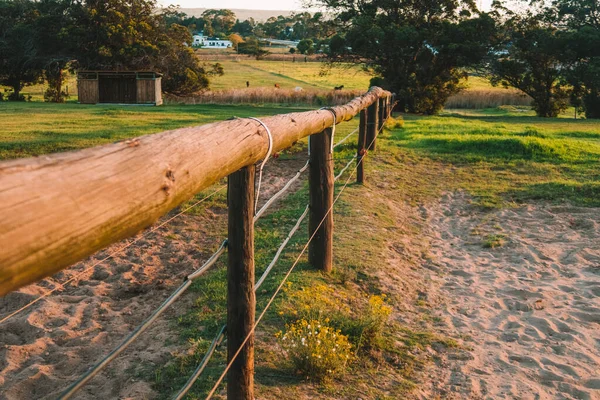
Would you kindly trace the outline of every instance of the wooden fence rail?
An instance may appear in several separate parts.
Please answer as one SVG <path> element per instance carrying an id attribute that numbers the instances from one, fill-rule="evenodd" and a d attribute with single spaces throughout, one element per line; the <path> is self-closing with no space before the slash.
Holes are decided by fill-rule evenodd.
<path id="1" fill-rule="evenodd" d="M 226 121 L 143 136 L 122 142 L 78 151 L 4 162 L 0 164 L 0 296 L 54 273 L 117 241 L 130 236 L 151 225 L 160 217 L 198 192 L 241 168 L 251 165 L 265 157 L 268 151 L 268 136 L 261 123 L 248 119 L 235 119 Z M 273 139 L 273 152 L 281 151 L 300 139 L 323 131 L 335 122 L 329 109 L 279 115 L 262 119 L 271 132 Z M 378 105 L 380 98 L 389 98 L 390 93 L 374 86 L 365 94 L 341 106 L 333 107 L 337 123 L 349 120 L 362 110 L 371 105 Z"/>

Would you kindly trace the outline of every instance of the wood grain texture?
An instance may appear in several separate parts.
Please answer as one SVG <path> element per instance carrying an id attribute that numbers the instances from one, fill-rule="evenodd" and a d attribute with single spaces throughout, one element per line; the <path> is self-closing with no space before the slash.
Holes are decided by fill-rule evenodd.
<path id="1" fill-rule="evenodd" d="M 254 219 L 255 165 L 250 165 L 230 175 L 228 179 L 228 264 L 227 277 L 228 281 L 227 310 L 227 345 L 228 363 L 232 359 L 252 329 L 255 321 L 255 312 L 254 269 Z M 252 334 L 237 357 L 232 364 L 227 377 L 227 400 L 254 400 L 254 334 Z"/>
<path id="2" fill-rule="evenodd" d="M 325 272 L 333 271 L 333 229 L 334 225 L 333 216 L 334 182 L 333 155 L 331 151 L 331 128 L 327 128 L 321 133 L 311 136 L 310 147 L 309 199 L 310 212 L 309 217 L 309 236 L 315 235 L 309 245 L 309 252 L 308 256 L 309 262 L 312 266 Z"/>
<path id="3" fill-rule="evenodd" d="M 78 91 L 78 101 L 82 104 L 97 104 L 99 100 L 99 93 L 98 80 L 79 79 L 77 83 Z"/>
<path id="4" fill-rule="evenodd" d="M 368 116 L 367 118 L 368 122 L 367 135 L 366 142 L 367 150 L 376 150 L 376 139 L 378 131 L 379 123 L 379 101 L 375 101 L 367 108 Z"/>
<path id="5" fill-rule="evenodd" d="M 368 122 L 368 114 L 366 109 L 362 109 L 360 113 L 359 132 L 357 150 L 357 183 L 362 184 L 364 183 L 364 158 L 366 150 L 366 142 Z"/>
<path id="6" fill-rule="evenodd" d="M 255 163 L 265 157 L 268 150 L 267 134 L 258 122 L 248 119 L 236 119 L 194 127 L 184 128 L 83 150 L 4 162 L 0 163 L 0 275 L 0 296 L 56 272 L 117 241 L 130 236 L 151 225 L 160 217 L 195 194 L 241 168 Z M 261 119 L 272 131 L 274 153 L 283 150 L 302 138 L 322 131 L 333 123 L 333 115 L 326 110 L 284 114 Z M 371 88 L 365 95 L 358 97 L 345 105 L 334 107 L 338 122 L 346 121 L 387 93 L 379 88 Z"/>

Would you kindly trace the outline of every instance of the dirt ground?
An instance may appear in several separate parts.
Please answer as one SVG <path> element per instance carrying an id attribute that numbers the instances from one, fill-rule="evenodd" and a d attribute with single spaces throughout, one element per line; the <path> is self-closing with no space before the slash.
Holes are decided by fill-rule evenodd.
<path id="1" fill-rule="evenodd" d="M 226 237 L 226 210 L 214 207 L 198 215 L 186 213 L 154 232 L 147 231 L 130 240 L 139 239 L 135 244 L 87 272 L 64 289 L 56 292 L 0 325 L 0 399 L 52 399 L 117 345 L 180 285 L 185 276 L 202 265 Z M 135 371 L 142 367 L 162 366 L 170 359 L 173 352 L 182 351 L 168 321 L 183 313 L 193 302 L 192 296 L 185 294 L 119 357 L 82 389 L 76 399 L 147 399 L 157 397 L 149 383 L 136 378 Z M 31 285 L 0 299 L 0 317 L 7 315 L 119 249 L 129 241 L 124 241 L 113 245 L 78 264 L 36 284 Z M 292 159 L 280 159 L 269 162 L 265 169 L 259 206 L 284 185 L 305 163 L 305 156 Z"/>
<path id="2" fill-rule="evenodd" d="M 432 283 L 425 298 L 433 304 L 435 329 L 460 340 L 462 347 L 441 356 L 428 372 L 420 399 L 600 399 L 600 209 L 540 204 L 489 212 L 478 212 L 469 205 L 468 196 L 461 194 L 446 194 L 436 206 L 421 210 L 430 228 L 430 257 L 424 266 L 424 278 Z M 503 244 L 491 249 L 491 239 L 501 240 Z"/>

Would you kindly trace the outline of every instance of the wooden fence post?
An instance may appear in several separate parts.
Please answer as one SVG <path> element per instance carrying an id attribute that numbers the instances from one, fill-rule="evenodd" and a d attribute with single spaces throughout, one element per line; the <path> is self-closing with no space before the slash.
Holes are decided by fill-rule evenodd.
<path id="1" fill-rule="evenodd" d="M 392 109 L 392 98 L 393 97 L 389 96 L 387 98 L 386 116 L 386 118 L 387 118 L 391 117 Z"/>
<path id="2" fill-rule="evenodd" d="M 368 114 L 367 119 L 367 131 L 366 144 L 368 150 L 376 150 L 376 139 L 378 128 L 379 101 L 377 100 L 369 106 L 367 110 Z"/>
<path id="3" fill-rule="evenodd" d="M 367 109 L 360 110 L 359 134 L 358 138 L 357 155 L 357 183 L 362 184 L 364 183 L 364 160 L 363 160 L 366 150 L 367 125 L 368 120 L 367 113 Z"/>
<path id="4" fill-rule="evenodd" d="M 326 272 L 331 272 L 333 264 L 333 209 L 332 211 L 334 192 L 333 155 L 331 151 L 331 127 L 310 137 L 310 153 L 309 200 L 310 211 L 309 220 L 309 235 L 316 233 L 309 245 L 309 263 L 313 266 Z"/>
<path id="5" fill-rule="evenodd" d="M 381 97 L 380 99 L 379 97 L 379 107 L 377 131 L 378 133 L 382 131 L 381 130 L 385 121 L 385 111 L 386 99 L 385 97 Z"/>
<path id="6" fill-rule="evenodd" d="M 255 319 L 254 262 L 254 231 L 255 165 L 242 168 L 228 176 L 228 268 L 227 272 L 228 286 L 227 309 L 227 345 L 228 361 L 231 360 L 254 325 Z M 254 400 L 254 335 L 253 333 L 232 365 L 228 373 L 227 388 L 227 400 Z"/>

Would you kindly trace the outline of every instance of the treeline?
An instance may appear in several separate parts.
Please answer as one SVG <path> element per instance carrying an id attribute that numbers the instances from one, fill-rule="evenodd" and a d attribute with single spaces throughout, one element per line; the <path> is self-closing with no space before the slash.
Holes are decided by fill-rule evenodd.
<path id="1" fill-rule="evenodd" d="M 336 27 L 334 21 L 320 12 L 312 14 L 308 12 L 296 13 L 286 16 L 271 17 L 264 22 L 256 22 L 252 17 L 240 22 L 233 11 L 226 9 L 208 9 L 199 17 L 189 16 L 181 12 L 176 12 L 171 15 L 170 22 L 188 27 L 193 32 L 204 32 L 205 36 L 225 38 L 234 33 L 244 37 L 269 38 L 299 41 L 305 39 L 319 40 L 328 38 L 335 34 Z"/>
<path id="2" fill-rule="evenodd" d="M 291 53 L 297 52 L 309 55 L 326 50 L 330 39 L 336 32 L 336 22 L 319 11 L 313 14 L 308 12 L 296 13 L 286 16 L 271 17 L 264 22 L 257 22 L 251 17 L 243 21 L 238 20 L 233 11 L 226 9 L 210 9 L 203 12 L 200 17 L 189 16 L 181 12 L 174 12 L 169 15 L 169 22 L 187 27 L 193 34 L 201 32 L 205 35 L 210 37 L 227 38 L 233 42 L 234 46 L 239 53 L 252 55 L 259 58 L 269 53 L 261 47 L 259 39 L 268 38 L 284 40 L 299 41 L 297 48 L 290 48 Z"/>
<path id="3" fill-rule="evenodd" d="M 47 82 L 49 86 L 44 95 L 46 101 L 63 102 L 68 95 L 62 89 L 66 70 L 151 70 L 163 73 L 163 89 L 167 92 L 178 94 L 187 94 L 206 88 L 210 74 L 222 74 L 222 68 L 218 64 L 207 66 L 200 63 L 186 43 L 191 43 L 191 34 L 186 27 L 168 21 L 174 9 L 159 9 L 155 0 L 0 0 L 0 84 L 12 88 L 7 97 L 11 100 L 23 100 L 20 89 L 29 84 Z"/>
<path id="4" fill-rule="evenodd" d="M 586 118 L 600 118 L 600 0 L 556 0 L 545 2 L 512 2 L 512 8 L 524 10 L 516 13 L 496 0 L 490 13 L 478 10 L 474 2 L 466 0 L 434 0 L 427 2 L 415 2 L 411 0 L 372 0 L 359 6 L 352 0 L 322 0 L 317 3 L 329 7 L 335 14 L 338 34 L 330 38 L 329 51 L 332 61 L 352 61 L 364 63 L 379 76 L 371 82 L 396 93 L 400 111 L 433 114 L 441 110 L 448 98 L 464 88 L 463 83 L 469 72 L 476 72 L 489 78 L 492 83 L 517 88 L 533 98 L 533 107 L 540 117 L 555 117 L 570 104 L 586 114 Z"/>

